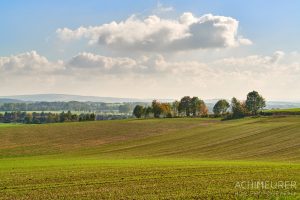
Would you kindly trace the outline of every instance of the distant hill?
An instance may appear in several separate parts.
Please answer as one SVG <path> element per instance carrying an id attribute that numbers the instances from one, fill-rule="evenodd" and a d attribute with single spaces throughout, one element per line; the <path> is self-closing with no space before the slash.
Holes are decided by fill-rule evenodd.
<path id="1" fill-rule="evenodd" d="M 36 94 L 32 95 L 20 95 L 8 96 L 0 97 L 1 98 L 9 99 L 13 99 L 17 101 L 38 102 L 42 101 L 51 102 L 57 101 L 66 102 L 70 101 L 89 102 L 99 102 L 112 103 L 133 102 L 150 102 L 154 99 L 148 99 L 128 98 L 107 97 L 89 96 L 74 95 L 62 94 Z M 170 99 L 160 99 L 160 101 L 173 101 Z"/>
<path id="2" fill-rule="evenodd" d="M 19 103 L 23 102 L 23 101 L 15 99 L 5 98 L 0 98 L 0 103 Z"/>
<path id="3" fill-rule="evenodd" d="M 152 102 L 153 98 L 149 99 L 129 98 L 107 97 L 91 96 L 73 95 L 63 94 L 36 94 L 32 95 L 24 95 L 4 96 L 0 97 L 0 103 L 9 103 L 32 102 L 42 102 L 40 101 L 49 102 L 58 102 L 56 101 L 65 102 L 73 101 L 86 102 L 97 102 L 112 103 L 135 102 L 143 102 L 147 103 Z M 274 101 L 267 101 L 266 109 L 279 109 L 296 108 L 300 108 L 300 102 L 296 102 Z M 211 112 L 214 104 L 220 99 L 208 99 L 204 100 L 208 107 Z M 166 102 L 171 102 L 175 99 L 158 99 L 159 101 Z"/>
<path id="4" fill-rule="evenodd" d="M 300 108 L 300 102 L 291 102 L 275 101 L 267 101 L 267 105 L 266 108 L 269 109 L 280 109 L 295 108 Z"/>

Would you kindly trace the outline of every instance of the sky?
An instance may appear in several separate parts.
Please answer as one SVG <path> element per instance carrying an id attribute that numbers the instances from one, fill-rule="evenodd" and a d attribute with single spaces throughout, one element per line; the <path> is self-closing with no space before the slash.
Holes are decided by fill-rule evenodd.
<path id="1" fill-rule="evenodd" d="M 12 0 L 0 2 L 0 96 L 49 93 L 120 97 L 177 99 L 185 95 L 198 96 L 203 99 L 226 98 L 236 97 L 243 100 L 249 91 L 256 90 L 268 100 L 300 101 L 300 20 L 300 1 L 259 0 L 245 1 L 232 0 L 222 1 L 207 0 L 163 1 L 152 0 L 141 1 L 135 0 L 109 1 L 89 0 L 85 1 L 73 0 L 60 1 L 56 0 L 41 1 L 35 0 Z"/>

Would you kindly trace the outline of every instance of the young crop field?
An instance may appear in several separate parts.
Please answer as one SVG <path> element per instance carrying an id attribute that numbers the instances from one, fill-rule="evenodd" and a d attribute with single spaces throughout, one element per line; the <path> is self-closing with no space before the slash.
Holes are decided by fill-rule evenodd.
<path id="1" fill-rule="evenodd" d="M 167 119 L 125 120 L 33 125 L 0 126 L 0 199 L 252 199 L 300 199 L 300 117 L 294 116 L 288 117 L 265 117 L 223 121 L 216 119 L 185 118 Z"/>
<path id="2" fill-rule="evenodd" d="M 279 115 L 300 115 L 300 108 L 291 108 L 289 109 L 276 109 L 266 110 L 262 112 L 266 114 Z"/>
<path id="3" fill-rule="evenodd" d="M 290 108 L 286 109 L 276 109 L 266 110 L 263 112 L 300 112 L 300 108 Z"/>

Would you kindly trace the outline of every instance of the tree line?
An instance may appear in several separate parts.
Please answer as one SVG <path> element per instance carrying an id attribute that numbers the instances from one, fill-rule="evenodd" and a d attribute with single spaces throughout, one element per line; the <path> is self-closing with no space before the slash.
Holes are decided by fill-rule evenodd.
<path id="1" fill-rule="evenodd" d="M 128 114 L 126 113 L 132 113 L 133 107 L 138 104 L 143 104 L 141 103 L 114 103 L 92 102 L 85 102 L 71 101 L 69 102 L 33 102 L 11 103 L 4 103 L 0 105 L 0 111 L 4 111 L 2 112 L 9 111 L 9 112 L 16 111 L 67 111 L 69 110 L 79 112 L 116 112 Z"/>
<path id="2" fill-rule="evenodd" d="M 69 111 L 67 112 L 56 113 L 46 112 L 48 113 L 42 112 L 39 113 L 35 112 L 31 113 L 23 112 L 5 112 L 4 114 L 0 113 L 0 123 L 15 123 L 36 124 L 52 123 L 65 122 L 72 122 L 89 121 L 93 121 L 96 119 L 96 115 L 93 113 L 86 113 L 76 114 Z"/>
<path id="3" fill-rule="evenodd" d="M 180 101 L 175 101 L 171 103 L 162 103 L 155 100 L 153 101 L 151 106 L 136 105 L 133 111 L 133 115 L 137 118 L 147 118 L 151 117 L 158 118 L 164 117 L 168 118 L 173 117 L 211 117 L 222 117 L 225 119 L 232 119 L 241 118 L 247 116 L 251 116 L 258 115 L 259 113 L 266 105 L 265 99 L 256 91 L 252 91 L 247 94 L 246 101 L 241 101 L 234 97 L 232 98 L 230 104 L 227 100 L 223 99 L 217 101 L 213 108 L 213 115 L 209 115 L 207 107 L 204 101 L 197 97 L 191 97 L 187 96 L 183 97 Z"/>
<path id="4" fill-rule="evenodd" d="M 147 118 L 152 117 L 157 118 L 164 117 L 168 118 L 175 117 L 185 117 L 183 116 L 190 117 L 190 116 L 197 117 L 204 117 L 208 116 L 208 109 L 206 105 L 203 100 L 199 99 L 199 97 L 193 97 L 185 96 L 179 101 L 175 101 L 171 103 L 162 103 L 154 99 L 151 105 L 152 106 L 148 106 L 136 105 L 133 111 L 133 115 L 138 118 L 144 117 Z"/>

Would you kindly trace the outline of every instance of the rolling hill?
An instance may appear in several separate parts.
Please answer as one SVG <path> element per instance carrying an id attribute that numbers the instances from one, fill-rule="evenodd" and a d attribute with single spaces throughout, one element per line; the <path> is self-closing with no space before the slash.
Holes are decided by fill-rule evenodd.
<path id="1" fill-rule="evenodd" d="M 94 155 L 105 157 L 117 157 L 142 158 L 163 157 L 186 158 L 238 160 L 279 160 L 300 161 L 300 117 L 266 117 L 264 118 L 251 118 L 239 120 L 227 121 L 220 121 L 216 119 L 160 119 L 138 120 L 130 120 L 78 123 L 49 124 L 43 125 L 18 125 L 11 127 L 4 127 L 0 129 L 1 140 L 0 157 L 43 155 L 50 155 L 54 154 L 61 155 L 65 154 Z"/>
<path id="2" fill-rule="evenodd" d="M 300 199 L 299 187 L 261 189 L 236 187 L 237 183 L 243 182 L 278 183 L 284 181 L 295 184 L 300 182 L 300 117 L 296 116 L 288 117 L 271 117 L 249 118 L 239 120 L 223 121 L 216 119 L 183 118 L 171 119 L 126 120 L 36 125 L 0 124 L 0 200 L 17 199 Z"/>

